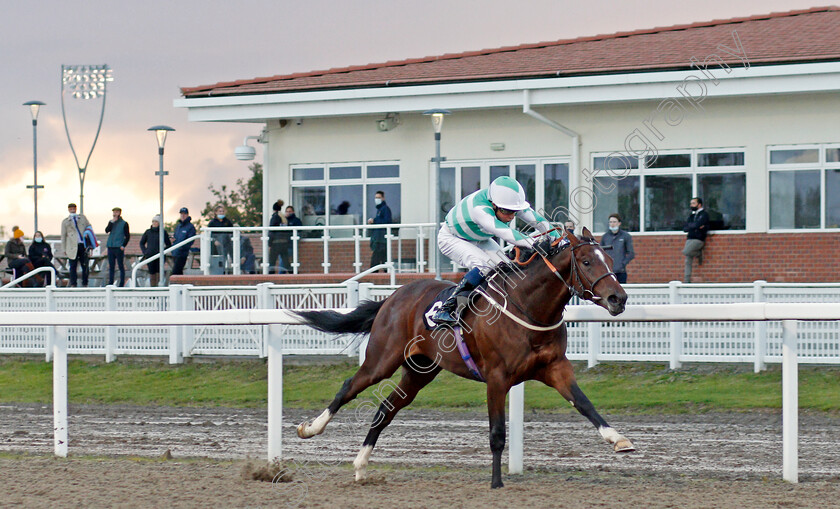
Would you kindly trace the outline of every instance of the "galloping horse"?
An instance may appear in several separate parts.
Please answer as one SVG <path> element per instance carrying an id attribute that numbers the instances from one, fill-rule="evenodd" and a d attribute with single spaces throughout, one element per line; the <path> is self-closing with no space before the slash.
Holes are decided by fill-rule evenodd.
<path id="1" fill-rule="evenodd" d="M 354 464 L 356 481 L 364 479 L 369 458 L 380 434 L 399 410 L 409 404 L 420 390 L 432 381 L 442 368 L 467 379 L 486 381 L 492 457 L 492 488 L 502 487 L 501 458 L 505 443 L 505 397 L 511 387 L 527 380 L 538 380 L 554 388 L 597 427 L 601 435 L 617 452 L 634 451 L 632 443 L 607 424 L 577 385 L 570 361 L 566 358 L 567 334 L 562 311 L 575 294 L 607 309 L 613 316 L 623 312 L 627 296 L 610 269 L 611 261 L 585 227 L 580 238 L 567 233 L 568 242 L 554 241 L 547 250 L 538 250 L 526 261 L 516 260 L 515 264 L 495 273 L 486 288 L 477 291 L 461 318 L 464 342 L 475 362 L 471 370 L 456 348 L 451 329 L 429 328 L 426 321 L 427 309 L 450 283 L 422 280 L 404 285 L 383 302 L 365 301 L 347 315 L 332 311 L 304 311 L 297 313 L 308 325 L 322 331 L 336 333 L 370 333 L 365 360 L 353 377 L 346 380 L 329 407 L 313 421 L 300 424 L 296 431 L 301 438 L 309 438 L 321 433 L 338 410 L 365 389 L 390 377 L 401 365 L 403 369 L 401 381 L 381 404 Z"/>

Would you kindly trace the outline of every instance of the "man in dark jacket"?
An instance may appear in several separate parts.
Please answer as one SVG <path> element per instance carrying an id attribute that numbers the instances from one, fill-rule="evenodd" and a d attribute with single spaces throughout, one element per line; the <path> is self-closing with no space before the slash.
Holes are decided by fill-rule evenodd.
<path id="1" fill-rule="evenodd" d="M 282 259 L 282 270 L 286 272 L 293 272 L 292 239 L 291 241 L 292 232 L 285 232 L 280 232 L 280 255 Z M 286 226 L 292 227 L 297 226 L 302 226 L 302 221 L 296 216 L 294 207 L 290 206 L 286 206 L 285 213 Z"/>
<path id="2" fill-rule="evenodd" d="M 105 230 L 109 235 L 106 243 L 109 269 L 109 277 L 108 284 L 113 286 L 115 278 L 115 268 L 119 266 L 120 278 L 117 285 L 123 288 L 125 280 L 124 251 L 130 240 L 129 224 L 121 217 L 121 207 L 114 207 L 112 210 L 112 218 L 107 225 Z"/>
<path id="3" fill-rule="evenodd" d="M 268 235 L 269 239 L 269 256 L 268 260 L 270 273 L 280 273 L 281 269 L 277 258 L 283 256 L 283 262 L 286 263 L 285 255 L 282 248 L 283 242 L 283 233 L 279 231 L 270 231 Z M 286 219 L 282 214 L 283 200 L 279 199 L 273 205 L 273 213 L 270 219 L 269 227 L 274 227 L 285 226 L 287 223 Z"/>
<path id="4" fill-rule="evenodd" d="M 146 260 L 162 251 L 159 245 L 159 232 L 161 227 L 159 215 L 155 215 L 152 220 L 152 224 L 150 228 L 145 231 L 140 241 L 140 247 Z M 150 287 L 154 287 L 158 286 L 159 277 L 166 277 L 160 275 L 160 264 L 158 259 L 146 265 L 150 278 Z M 171 246 L 171 240 L 168 233 L 164 229 L 164 250 Z"/>
<path id="5" fill-rule="evenodd" d="M 685 267 L 684 282 L 691 283 L 692 268 L 694 258 L 698 258 L 698 265 L 702 265 L 703 258 L 702 258 L 705 241 L 709 228 L 710 219 L 708 213 L 704 210 L 702 199 L 697 197 L 691 199 L 690 205 L 691 213 L 687 220 L 684 231 L 688 233 L 686 242 L 683 251 L 685 258 Z"/>
<path id="6" fill-rule="evenodd" d="M 386 233 L 386 229 L 370 229 L 370 243 L 372 252 L 371 261 L 371 267 L 387 262 L 387 242 L 385 238 Z M 374 200 L 377 211 L 375 217 L 368 219 L 368 224 L 388 224 L 392 223 L 392 214 L 390 209 L 384 199 L 384 191 L 376 191 Z"/>
<path id="7" fill-rule="evenodd" d="M 601 246 L 608 251 L 613 260 L 613 270 L 619 282 L 623 284 L 627 282 L 627 273 L 626 268 L 629 263 L 635 256 L 632 238 L 629 233 L 620 229 L 621 223 L 621 219 L 619 214 L 615 213 L 609 216 L 609 231 L 604 234 L 601 239 Z"/>
<path id="8" fill-rule="evenodd" d="M 182 207 L 179 212 L 180 216 L 179 220 L 176 222 L 173 236 L 174 238 L 173 243 L 176 244 L 196 235 L 196 231 L 195 227 L 191 222 L 191 218 L 187 207 Z M 172 275 L 182 275 L 189 253 L 194 241 L 189 242 L 173 251 L 173 264 Z"/>

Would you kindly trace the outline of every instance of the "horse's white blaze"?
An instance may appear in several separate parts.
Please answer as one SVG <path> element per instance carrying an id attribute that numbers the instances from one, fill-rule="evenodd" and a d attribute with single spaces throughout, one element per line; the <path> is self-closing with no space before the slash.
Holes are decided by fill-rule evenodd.
<path id="1" fill-rule="evenodd" d="M 601 426 L 603 427 L 599 427 L 599 431 L 602 437 L 610 444 L 614 444 L 621 440 L 625 439 L 622 435 L 617 432 L 614 428 L 610 427 L 605 427 Z"/>
<path id="2" fill-rule="evenodd" d="M 366 475 L 366 468 L 374 446 L 363 446 L 357 456 L 353 463 L 355 470 L 355 480 L 358 481 L 365 479 Z"/>
<path id="3" fill-rule="evenodd" d="M 312 423 L 304 427 L 303 432 L 305 436 L 309 437 L 317 435 L 322 433 L 327 425 L 331 421 L 332 415 L 327 408 L 322 414 L 317 417 Z"/>

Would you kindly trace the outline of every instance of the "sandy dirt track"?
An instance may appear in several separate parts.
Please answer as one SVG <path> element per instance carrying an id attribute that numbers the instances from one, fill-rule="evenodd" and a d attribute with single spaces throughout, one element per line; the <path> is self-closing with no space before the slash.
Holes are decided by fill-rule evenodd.
<path id="1" fill-rule="evenodd" d="M 351 465 L 366 430 L 351 410 L 339 413 L 324 435 L 305 441 L 294 436 L 294 425 L 319 413 L 286 409 L 284 425 L 284 457 L 293 482 L 276 483 L 245 480 L 240 476 L 247 458 L 263 458 L 266 438 L 265 410 L 213 408 L 179 408 L 70 405 L 70 459 L 52 459 L 51 408 L 45 405 L 0 405 L 0 476 L 0 506 L 45 507 L 61 500 L 69 506 L 274 507 L 631 507 L 828 507 L 840 500 L 840 416 L 800 415 L 800 484 L 795 486 L 781 481 L 781 417 L 776 413 L 738 413 L 662 416 L 607 416 L 614 426 L 634 441 L 639 451 L 621 456 L 613 453 L 587 421 L 575 414 L 527 414 L 524 476 L 505 476 L 506 489 L 489 491 L 489 453 L 486 418 L 482 413 L 404 411 L 381 437 L 369 469 L 372 481 L 361 486 L 353 482 Z M 168 449 L 174 460 L 157 460 Z"/>

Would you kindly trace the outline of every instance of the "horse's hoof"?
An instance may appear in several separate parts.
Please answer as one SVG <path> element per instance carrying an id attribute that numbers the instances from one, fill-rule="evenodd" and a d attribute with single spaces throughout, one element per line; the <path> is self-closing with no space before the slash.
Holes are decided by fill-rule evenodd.
<path id="1" fill-rule="evenodd" d="M 499 482 L 492 482 L 491 485 L 491 489 L 496 489 L 505 487 L 502 481 L 497 481 Z"/>
<path id="2" fill-rule="evenodd" d="M 300 438 L 305 439 L 311 438 L 311 437 L 315 435 L 305 432 L 306 428 L 310 427 L 312 425 L 308 422 L 305 422 L 300 424 L 297 428 L 297 434 Z"/>
<path id="3" fill-rule="evenodd" d="M 614 445 L 614 451 L 618 453 L 631 452 L 635 451 L 635 448 L 631 442 L 627 439 L 623 439 L 618 441 Z"/>
<path id="4" fill-rule="evenodd" d="M 355 481 L 358 482 L 364 481 L 366 478 L 366 468 L 362 467 L 364 468 L 356 469 L 355 472 Z"/>

